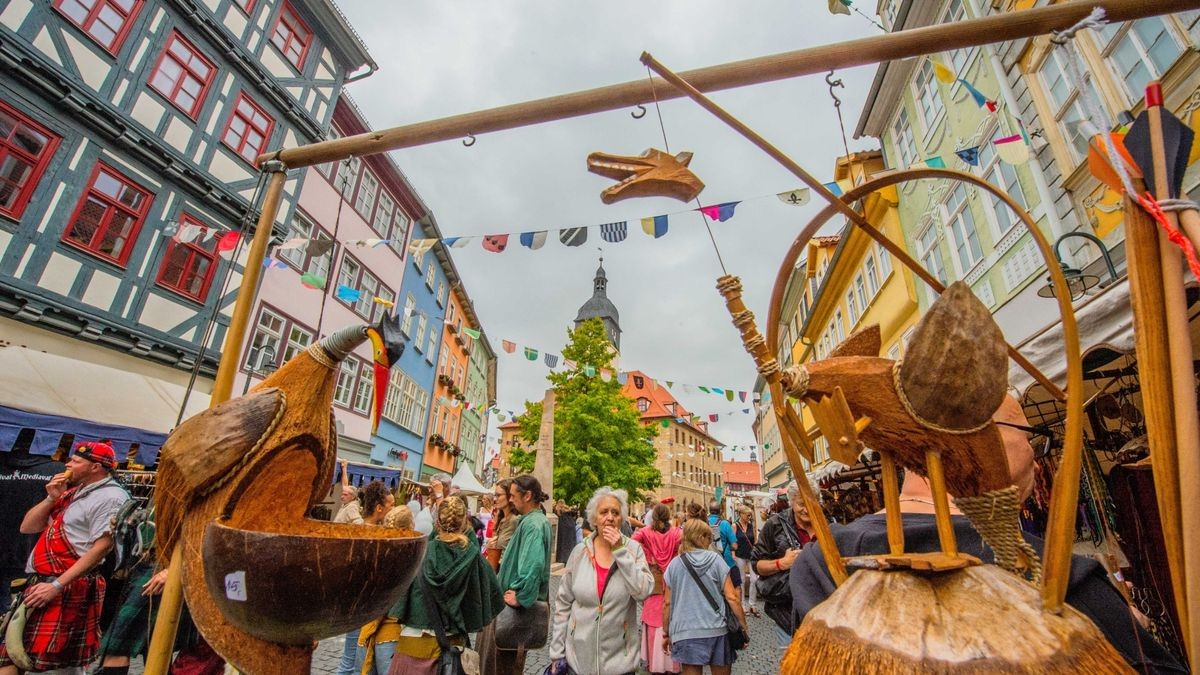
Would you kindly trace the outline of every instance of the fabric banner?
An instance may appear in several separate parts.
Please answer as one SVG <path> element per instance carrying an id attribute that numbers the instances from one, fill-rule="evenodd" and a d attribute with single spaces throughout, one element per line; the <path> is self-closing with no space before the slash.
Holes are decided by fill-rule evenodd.
<path id="1" fill-rule="evenodd" d="M 332 239 L 318 238 L 309 240 L 305 248 L 306 254 L 311 257 L 319 257 L 330 251 L 334 247 L 335 243 Z"/>
<path id="2" fill-rule="evenodd" d="M 946 168 L 945 162 L 943 158 L 938 156 L 927 158 L 924 162 L 928 168 Z"/>
<path id="3" fill-rule="evenodd" d="M 577 247 L 586 243 L 588 235 L 586 227 L 575 227 L 571 228 L 564 228 L 559 230 L 559 238 L 561 243 L 569 247 Z"/>
<path id="4" fill-rule="evenodd" d="M 725 222 L 733 217 L 736 207 L 740 202 L 736 201 L 734 202 L 728 202 L 715 205 L 701 207 L 698 210 L 710 219 L 719 222 Z"/>
<path id="5" fill-rule="evenodd" d="M 451 238 L 443 239 L 443 244 L 451 248 L 464 248 L 470 243 L 471 237 L 455 237 Z"/>
<path id="6" fill-rule="evenodd" d="M 546 366 L 552 369 L 557 366 L 559 357 L 557 355 L 546 353 L 544 356 L 544 362 Z"/>
<path id="7" fill-rule="evenodd" d="M 359 290 L 343 285 L 338 285 L 335 290 L 335 296 L 340 299 L 347 302 L 357 302 L 361 297 L 361 293 Z"/>
<path id="8" fill-rule="evenodd" d="M 828 0 L 828 9 L 831 14 L 839 14 L 850 15 L 850 11 L 849 7 L 851 3 L 851 0 Z"/>
<path id="9" fill-rule="evenodd" d="M 201 233 L 202 228 L 200 226 L 188 223 L 182 226 L 175 235 L 176 242 L 187 243 L 194 241 Z"/>
<path id="10" fill-rule="evenodd" d="M 514 353 L 517 346 L 515 343 L 508 340 L 502 340 L 502 349 L 507 353 Z"/>
<path id="11" fill-rule="evenodd" d="M 524 232 L 519 235 L 519 240 L 521 245 L 532 250 L 538 250 L 544 245 L 547 235 L 547 231 L 537 231 L 533 232 Z"/>
<path id="12" fill-rule="evenodd" d="M 1019 165 L 1028 161 L 1029 157 L 1029 149 L 1022 137 L 1018 134 L 995 140 L 994 144 L 998 156 L 1004 161 L 1013 165 Z"/>
<path id="13" fill-rule="evenodd" d="M 840 197 L 843 193 L 843 191 L 839 184 L 835 181 L 827 183 L 823 185 L 835 196 Z"/>
<path id="14" fill-rule="evenodd" d="M 811 199 L 811 190 L 807 188 L 801 188 L 794 190 L 785 192 L 777 193 L 777 198 L 783 203 L 795 206 L 802 206 L 808 203 Z"/>
<path id="15" fill-rule="evenodd" d="M 424 255 L 438 240 L 425 238 L 427 239 L 413 239 L 409 245 L 409 254 L 418 258 Z"/>
<path id="16" fill-rule="evenodd" d="M 506 249 L 509 236 L 508 234 L 495 234 L 493 235 L 487 235 L 483 237 L 483 248 L 488 251 L 500 253 Z"/>
<path id="17" fill-rule="evenodd" d="M 475 339 L 479 339 L 481 336 L 481 331 L 477 330 L 468 327 L 464 327 L 460 330 L 465 334 Z"/>
<path id="18" fill-rule="evenodd" d="M 524 350 L 524 354 L 527 359 L 531 361 L 537 361 L 538 350 L 527 347 Z"/>
<path id="19" fill-rule="evenodd" d="M 611 243 L 618 243 L 624 240 L 627 236 L 627 221 L 608 223 L 600 225 L 601 238 L 605 241 Z"/>
<path id="20" fill-rule="evenodd" d="M 664 215 L 651 218 L 645 218 L 641 219 L 642 230 L 646 234 L 654 237 L 655 239 L 660 238 L 668 232 L 668 217 Z"/>
<path id="21" fill-rule="evenodd" d="M 935 75 L 939 81 L 945 84 L 953 84 L 956 79 L 955 73 L 947 66 L 935 60 L 931 60 Z"/>
<path id="22" fill-rule="evenodd" d="M 309 240 L 305 238 L 292 238 L 279 245 L 275 250 L 287 250 L 299 248 L 306 246 Z"/>
<path id="23" fill-rule="evenodd" d="M 326 284 L 326 279 L 307 272 L 302 274 L 300 278 L 301 284 L 309 288 L 318 289 L 324 289 Z"/>
<path id="24" fill-rule="evenodd" d="M 975 102 L 980 108 L 985 109 L 991 112 L 996 112 L 997 106 L 995 101 L 989 99 L 969 82 L 964 79 L 960 78 L 958 80 L 967 90 L 971 95 Z"/>

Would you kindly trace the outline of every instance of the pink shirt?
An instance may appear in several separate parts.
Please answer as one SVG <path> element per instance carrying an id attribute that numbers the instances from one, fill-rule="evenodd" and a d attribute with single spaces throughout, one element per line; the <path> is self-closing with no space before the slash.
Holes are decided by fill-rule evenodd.
<path id="1" fill-rule="evenodd" d="M 642 545 L 648 564 L 657 565 L 660 572 L 664 572 L 671 561 L 677 555 L 682 535 L 682 529 L 673 527 L 666 532 L 658 532 L 649 527 L 643 527 L 634 532 L 631 538 Z M 647 597 L 643 604 L 642 621 L 650 627 L 662 627 L 663 594 L 657 594 Z"/>

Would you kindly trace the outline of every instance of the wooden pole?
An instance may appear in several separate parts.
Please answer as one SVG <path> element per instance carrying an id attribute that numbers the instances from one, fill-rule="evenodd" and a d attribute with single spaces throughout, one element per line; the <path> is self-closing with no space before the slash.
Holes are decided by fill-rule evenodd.
<path id="1" fill-rule="evenodd" d="M 880 465 L 888 539 L 890 553 L 897 556 L 904 553 L 904 538 L 899 491 L 899 481 L 894 460 L 890 452 L 880 451 Z"/>
<path id="2" fill-rule="evenodd" d="M 950 509 L 948 494 L 946 488 L 943 464 L 939 452 L 930 450 L 925 452 L 925 460 L 935 513 L 935 519 L 942 552 L 951 557 L 958 557 L 958 551 Z"/>
<path id="3" fill-rule="evenodd" d="M 891 240 L 871 224 L 867 218 L 838 197 L 792 159 L 746 125 L 712 101 L 679 75 L 667 68 L 648 53 L 642 53 L 641 62 L 659 75 L 670 85 L 683 92 L 699 105 L 725 123 L 762 150 L 803 182 L 815 193 L 826 201 L 838 212 L 856 225 L 915 273 L 939 294 L 945 290 L 945 286 L 907 253 L 905 249 Z M 1065 399 L 1065 393 L 1012 346 L 1006 344 L 1008 355 L 1024 369 L 1052 395 L 1061 400 Z"/>
<path id="4" fill-rule="evenodd" d="M 282 198 L 286 174 L 282 165 L 269 166 L 270 176 L 265 195 L 263 207 L 247 257 L 230 325 L 223 344 L 222 355 L 211 396 L 210 407 L 226 402 L 231 396 L 234 375 L 240 362 L 241 349 L 262 270 L 262 264 Z M 177 544 L 172 554 L 156 620 L 147 653 L 144 672 L 148 675 L 165 675 L 169 667 L 183 603 L 181 544 Z"/>
<path id="5" fill-rule="evenodd" d="M 1200 614 L 1200 514 L 1195 503 L 1182 504 L 1181 485 L 1200 486 L 1200 421 L 1197 416 L 1196 385 L 1180 248 L 1169 241 L 1165 232 L 1158 229 L 1158 245 L 1162 275 L 1163 297 L 1170 370 L 1171 393 L 1174 404 L 1174 445 L 1151 449 L 1151 461 L 1156 463 L 1163 454 L 1174 455 L 1178 471 L 1170 477 L 1171 485 L 1156 484 L 1156 491 L 1178 501 L 1170 507 L 1176 510 L 1180 528 L 1179 557 L 1167 556 L 1173 585 L 1182 586 L 1175 591 L 1177 610 L 1193 673 L 1200 667 L 1200 625 L 1196 622 Z M 1167 168 L 1162 122 L 1162 93 L 1160 83 L 1152 82 L 1147 88 L 1146 100 L 1156 200 L 1169 199 L 1172 187 Z M 1179 220 L 1173 211 L 1166 215 L 1175 228 L 1179 229 Z"/>
<path id="6" fill-rule="evenodd" d="M 1096 0 L 1066 3 L 880 35 L 688 71 L 681 74 L 703 92 L 753 85 L 839 69 L 1042 35 L 1067 28 L 1088 15 L 1094 7 L 1104 7 L 1109 21 L 1118 22 L 1200 8 L 1200 0 Z M 260 163 L 274 158 L 296 168 L 438 142 L 652 103 L 655 91 L 650 78 L 392 128 L 294 148 L 270 151 L 257 158 Z M 659 101 L 680 97 L 660 83 L 656 83 Z"/>

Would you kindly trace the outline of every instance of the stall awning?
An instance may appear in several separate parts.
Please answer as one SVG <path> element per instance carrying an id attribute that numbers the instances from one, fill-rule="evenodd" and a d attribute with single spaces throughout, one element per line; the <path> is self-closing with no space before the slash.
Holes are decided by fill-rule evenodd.
<path id="1" fill-rule="evenodd" d="M 390 488 L 397 488 L 400 482 L 400 470 L 395 468 L 389 468 L 381 466 L 360 464 L 351 462 L 346 465 L 350 484 L 357 487 L 362 487 L 375 480 L 379 480 L 385 483 Z M 339 483 L 341 479 L 341 469 L 340 465 L 334 470 L 333 483 Z"/>
<path id="2" fill-rule="evenodd" d="M 462 463 L 458 470 L 452 478 L 451 485 L 457 490 L 463 494 L 470 495 L 481 495 L 490 494 L 491 490 L 483 486 L 470 470 L 466 463 Z"/>
<path id="3" fill-rule="evenodd" d="M 1074 308 L 1080 336 L 1080 350 L 1084 356 L 1101 349 L 1107 349 L 1118 354 L 1127 354 L 1134 350 L 1134 340 L 1128 280 L 1122 279 Z M 1066 385 L 1066 363 L 1061 322 L 1055 321 L 1016 346 L 1017 350 L 1056 384 L 1062 387 Z M 1016 390 L 1018 399 L 1022 399 L 1036 382 L 1021 366 L 1010 362 L 1009 385 Z"/>
<path id="4" fill-rule="evenodd" d="M 18 347 L 0 349 L 0 406 L 4 411 L 0 419 L 0 441 L 7 440 L 0 448 L 8 450 L 22 427 L 38 430 L 32 447 L 35 454 L 52 454 L 64 432 L 75 434 L 80 440 L 109 438 L 118 444 L 117 451 L 122 458 L 132 442 L 139 443 L 138 463 L 154 464 L 158 449 L 175 423 L 185 391 L 184 387 L 150 377 L 80 360 Z M 195 390 L 189 400 L 187 417 L 208 406 L 209 395 Z"/>

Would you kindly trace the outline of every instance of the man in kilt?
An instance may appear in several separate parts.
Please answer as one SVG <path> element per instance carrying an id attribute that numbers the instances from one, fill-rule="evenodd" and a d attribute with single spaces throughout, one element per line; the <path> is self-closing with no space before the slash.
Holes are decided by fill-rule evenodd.
<path id="1" fill-rule="evenodd" d="M 95 658 L 100 644 L 100 621 L 106 582 L 96 569 L 113 546 L 112 519 L 130 496 L 112 477 L 117 463 L 114 449 L 106 442 L 85 442 L 77 445 L 64 473 L 56 475 L 46 486 L 47 499 L 29 509 L 22 520 L 20 532 L 40 535 L 25 569 L 31 574 L 22 597 L 26 621 L 19 645 L 7 640 L 0 648 L 0 675 L 15 675 L 23 669 L 36 672 L 60 669 L 80 669 Z"/>

